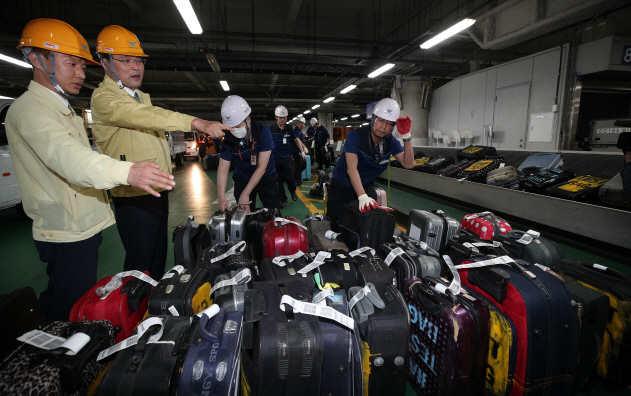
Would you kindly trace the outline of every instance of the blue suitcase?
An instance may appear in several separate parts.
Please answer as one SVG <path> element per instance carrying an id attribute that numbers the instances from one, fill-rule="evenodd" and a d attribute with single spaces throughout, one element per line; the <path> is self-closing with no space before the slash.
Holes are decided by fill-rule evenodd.
<path id="1" fill-rule="evenodd" d="M 548 170 L 560 168 L 563 169 L 563 161 L 561 157 L 560 153 L 532 153 L 529 157 L 528 156 L 517 169 L 518 175 L 523 175 L 526 168 L 530 168 L 530 170 L 537 168 L 541 170 Z"/>
<path id="2" fill-rule="evenodd" d="M 311 178 L 311 157 L 310 155 L 306 155 L 306 165 L 305 169 L 302 172 L 302 177 L 301 175 L 302 180 L 310 180 Z"/>

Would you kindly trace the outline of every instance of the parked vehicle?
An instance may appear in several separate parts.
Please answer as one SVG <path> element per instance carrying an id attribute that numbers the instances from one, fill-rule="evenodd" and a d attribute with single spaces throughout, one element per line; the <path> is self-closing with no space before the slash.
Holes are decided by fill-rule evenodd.
<path id="1" fill-rule="evenodd" d="M 14 99 L 1 99 L 0 102 L 0 209 L 15 207 L 20 213 L 24 215 L 21 200 L 21 195 L 18 184 L 17 178 L 11 156 L 8 143 L 5 126 L 5 118 L 10 105 L 13 103 Z"/>
<path id="2" fill-rule="evenodd" d="M 165 132 L 169 146 L 171 158 L 172 162 L 177 166 L 182 166 L 184 162 L 184 157 L 186 154 L 188 146 L 185 140 L 185 132 L 176 131 L 174 132 Z"/>
<path id="3" fill-rule="evenodd" d="M 185 156 L 190 157 L 194 157 L 196 161 L 199 161 L 199 148 L 197 143 L 199 139 L 198 131 L 193 131 L 191 132 L 184 132 L 184 137 L 186 142 L 187 148 Z"/>

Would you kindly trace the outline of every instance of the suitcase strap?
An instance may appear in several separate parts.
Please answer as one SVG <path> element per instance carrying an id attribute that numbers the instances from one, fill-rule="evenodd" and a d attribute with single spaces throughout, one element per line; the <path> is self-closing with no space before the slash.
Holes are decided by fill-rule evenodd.
<path id="1" fill-rule="evenodd" d="M 150 284 L 154 287 L 158 285 L 158 282 L 152 279 L 152 278 L 140 271 L 134 270 L 119 273 L 113 276 L 107 284 L 103 286 L 99 287 L 95 290 L 96 294 L 101 297 L 101 301 L 108 296 L 112 291 L 117 289 L 122 286 L 122 279 L 126 277 L 131 276 L 144 281 Z"/>
<path id="2" fill-rule="evenodd" d="M 227 252 L 212 259 L 210 261 L 211 264 L 215 262 L 220 261 L 232 255 L 238 254 L 244 251 L 246 247 L 246 242 L 244 241 L 240 241 L 229 249 Z"/>
<path id="3" fill-rule="evenodd" d="M 333 308 L 326 306 L 317 305 L 313 303 L 298 301 L 288 295 L 283 295 L 280 304 L 280 309 L 284 312 L 286 308 L 285 305 L 290 305 L 293 309 L 294 313 L 300 313 L 333 320 L 354 331 L 354 319 L 341 313 Z"/>
<path id="4" fill-rule="evenodd" d="M 160 317 L 151 317 L 140 323 L 137 328 L 137 333 L 115 345 L 107 349 L 100 352 L 96 360 L 99 361 L 123 349 L 136 345 L 147 331 L 154 326 L 159 325 L 160 327 L 158 331 L 153 333 L 145 344 L 158 343 L 164 331 L 164 325 Z M 164 343 L 175 343 L 172 341 L 164 341 Z"/>
<path id="5" fill-rule="evenodd" d="M 213 293 L 220 288 L 228 286 L 239 285 L 239 286 L 249 282 L 252 278 L 250 268 L 245 268 L 239 272 L 236 276 L 230 279 L 221 281 L 214 285 L 211 289 L 209 294 L 211 297 Z"/>

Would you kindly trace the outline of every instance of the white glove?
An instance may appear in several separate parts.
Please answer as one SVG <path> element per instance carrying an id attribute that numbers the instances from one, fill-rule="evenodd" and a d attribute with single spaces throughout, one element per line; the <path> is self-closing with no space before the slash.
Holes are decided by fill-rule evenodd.
<path id="1" fill-rule="evenodd" d="M 301 155 L 303 160 L 306 160 L 306 156 L 304 152 L 302 152 Z"/>
<path id="2" fill-rule="evenodd" d="M 359 206 L 360 212 L 364 213 L 365 212 L 378 207 L 378 205 L 374 199 L 370 198 L 366 193 L 358 197 L 359 202 Z"/>

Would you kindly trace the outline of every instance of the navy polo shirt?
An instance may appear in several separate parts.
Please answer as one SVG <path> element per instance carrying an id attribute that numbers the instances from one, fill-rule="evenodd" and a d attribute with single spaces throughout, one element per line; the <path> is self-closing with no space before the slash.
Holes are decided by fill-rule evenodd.
<path id="1" fill-rule="evenodd" d="M 321 125 L 318 129 L 315 130 L 315 139 L 316 143 L 322 146 L 326 145 L 330 138 L 329 132 L 328 131 L 325 127 Z"/>
<path id="2" fill-rule="evenodd" d="M 292 147 L 293 141 L 296 137 L 294 132 L 292 128 L 287 123 L 282 131 L 276 122 L 269 127 L 274 144 L 273 155 L 274 159 L 284 159 L 292 157 Z"/>
<path id="3" fill-rule="evenodd" d="M 307 136 L 311 137 L 315 136 L 316 133 L 314 128 L 313 127 L 309 127 L 306 134 Z"/>
<path id="4" fill-rule="evenodd" d="M 380 176 L 387 167 L 390 157 L 398 154 L 404 151 L 399 141 L 390 134 L 387 138 L 383 140 L 383 154 L 380 154 L 380 147 L 374 145 L 371 134 L 371 126 L 367 125 L 351 131 L 347 135 L 342 154 L 335 166 L 333 173 L 333 178 L 352 190 L 352 186 L 348 172 L 347 163 L 345 153 L 349 152 L 357 155 L 358 159 L 358 163 L 357 168 L 361 179 L 362 185 L 368 185 L 374 182 L 375 179 Z M 379 154 L 380 159 L 380 163 L 374 163 L 375 154 Z"/>
<path id="5" fill-rule="evenodd" d="M 234 175 L 246 180 L 250 179 L 258 166 L 251 165 L 251 153 L 261 153 L 273 150 L 274 144 L 270 130 L 268 127 L 254 120 L 251 120 L 251 139 L 248 140 L 236 138 L 230 131 L 226 131 L 223 141 L 219 139 L 214 141 L 215 147 L 219 147 L 220 153 L 220 158 L 228 161 L 235 160 L 235 166 Z M 272 175 L 276 173 L 274 162 L 270 156 L 264 176 Z"/>

